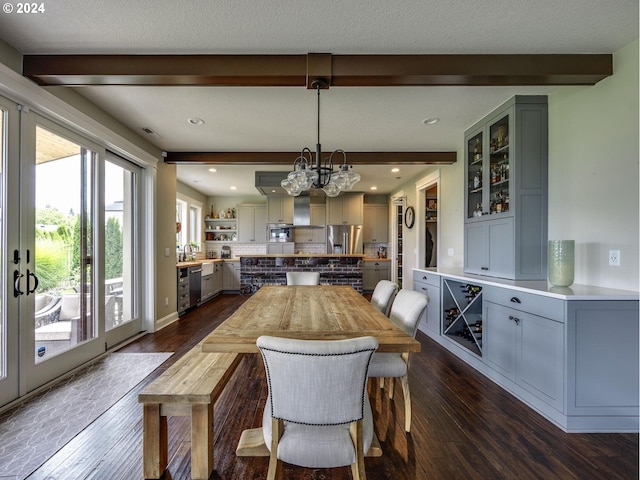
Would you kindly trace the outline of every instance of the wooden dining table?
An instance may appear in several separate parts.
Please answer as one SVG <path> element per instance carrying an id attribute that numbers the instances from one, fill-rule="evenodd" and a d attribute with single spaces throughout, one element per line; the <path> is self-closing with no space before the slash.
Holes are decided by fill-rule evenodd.
<path id="1" fill-rule="evenodd" d="M 256 343 L 258 336 L 266 335 L 309 340 L 328 340 L 345 339 L 364 336 L 373 336 L 377 338 L 379 345 L 377 352 L 419 352 L 421 347 L 420 343 L 396 325 L 372 305 L 369 301 L 350 286 L 320 285 L 322 286 L 263 286 L 226 320 L 206 337 L 202 344 L 202 351 L 209 352 L 259 353 Z"/>
<path id="2" fill-rule="evenodd" d="M 378 338 L 378 352 L 398 352 L 402 353 L 419 352 L 421 348 L 420 343 L 375 308 L 369 301 L 350 286 L 322 285 L 318 286 L 263 286 L 227 319 L 202 341 L 202 351 L 210 352 L 260 353 L 256 343 L 258 336 L 265 335 L 311 340 L 334 340 L 368 336 Z M 243 430 L 235 454 L 240 457 L 269 456 L 269 451 L 264 442 L 262 427 Z M 382 450 L 375 434 L 371 446 L 365 456 L 382 456 Z"/>

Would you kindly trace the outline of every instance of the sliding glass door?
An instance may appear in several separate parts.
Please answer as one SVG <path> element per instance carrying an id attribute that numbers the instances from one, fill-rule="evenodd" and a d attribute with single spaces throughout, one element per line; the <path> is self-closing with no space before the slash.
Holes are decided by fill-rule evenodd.
<path id="1" fill-rule="evenodd" d="M 97 356 L 109 348 L 141 330 L 138 308 L 138 264 L 136 254 L 138 232 L 137 209 L 139 167 L 116 157 L 109 157 L 102 147 L 32 112 L 7 103 L 7 108 L 0 102 L 3 134 L 0 218 L 3 232 L 0 258 L 3 268 L 3 295 L 0 304 L 0 405 L 19 397 Z M 10 136 L 8 125 L 19 126 L 19 135 Z"/>

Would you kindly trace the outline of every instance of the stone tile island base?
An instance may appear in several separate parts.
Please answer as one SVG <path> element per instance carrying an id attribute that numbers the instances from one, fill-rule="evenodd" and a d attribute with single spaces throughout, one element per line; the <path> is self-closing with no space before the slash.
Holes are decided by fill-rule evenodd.
<path id="1" fill-rule="evenodd" d="M 241 270 L 240 283 L 241 293 L 252 293 L 264 285 L 286 285 L 286 272 L 292 271 L 297 272 L 307 271 L 320 272 L 320 283 L 334 285 L 351 285 L 359 294 L 363 293 L 363 276 L 362 267 L 363 255 L 342 255 L 301 254 L 297 255 L 257 255 L 240 257 Z"/>

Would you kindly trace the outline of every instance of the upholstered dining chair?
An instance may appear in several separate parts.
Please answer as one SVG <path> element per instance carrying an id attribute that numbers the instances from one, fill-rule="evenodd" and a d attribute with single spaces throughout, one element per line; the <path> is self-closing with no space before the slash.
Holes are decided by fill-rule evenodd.
<path id="1" fill-rule="evenodd" d="M 309 468 L 330 468 L 351 465 L 353 479 L 365 479 L 364 454 L 370 447 L 373 437 L 373 420 L 366 387 L 368 364 L 379 343 L 374 337 L 364 337 L 342 340 L 317 341 L 261 336 L 256 340 L 264 362 L 268 384 L 268 393 L 263 416 L 263 436 L 270 453 L 268 480 L 275 480 L 281 472 L 281 462 Z"/>
<path id="2" fill-rule="evenodd" d="M 320 272 L 286 272 L 287 285 L 319 285 L 320 281 Z"/>
<path id="3" fill-rule="evenodd" d="M 408 381 L 409 359 L 409 353 L 375 353 L 369 367 L 368 377 L 389 379 L 389 398 L 393 398 L 394 384 L 393 378 L 400 378 L 403 391 L 405 410 L 405 431 L 409 434 L 411 425 L 411 402 L 409 385 Z M 427 296 L 419 292 L 406 289 L 401 289 L 397 294 L 392 305 L 389 317 L 396 325 L 403 329 L 411 336 L 415 337 L 418 325 L 424 311 L 428 304 L 429 300 Z"/>
<path id="4" fill-rule="evenodd" d="M 398 291 L 397 283 L 386 280 L 380 280 L 376 285 L 372 294 L 370 302 L 373 305 L 386 316 L 389 316 L 392 303 Z"/>

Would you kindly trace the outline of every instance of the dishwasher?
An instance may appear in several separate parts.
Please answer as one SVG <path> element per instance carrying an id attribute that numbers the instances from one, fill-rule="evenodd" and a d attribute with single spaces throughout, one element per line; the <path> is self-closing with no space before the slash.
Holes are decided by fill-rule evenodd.
<path id="1" fill-rule="evenodd" d="M 201 293 L 201 278 L 202 266 L 195 266 L 193 267 L 189 267 L 189 307 L 193 307 L 197 305 L 200 301 Z"/>

